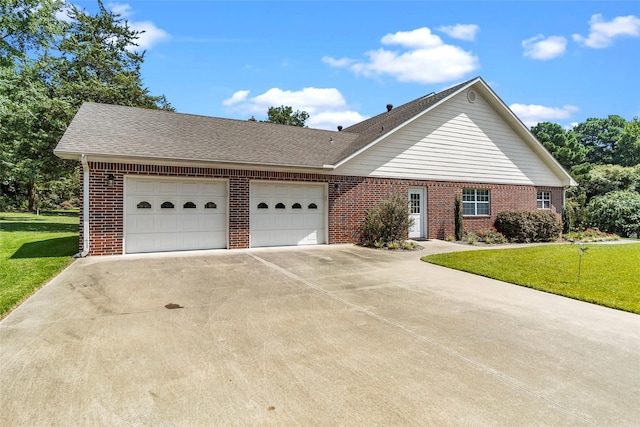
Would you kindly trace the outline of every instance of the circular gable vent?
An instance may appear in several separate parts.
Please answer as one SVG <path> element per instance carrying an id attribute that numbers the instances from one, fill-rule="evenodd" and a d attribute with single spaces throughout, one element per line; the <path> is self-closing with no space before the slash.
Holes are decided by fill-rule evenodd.
<path id="1" fill-rule="evenodd" d="M 467 92 L 467 98 L 470 103 L 474 103 L 476 101 L 477 97 L 477 95 L 475 91 L 471 90 Z"/>

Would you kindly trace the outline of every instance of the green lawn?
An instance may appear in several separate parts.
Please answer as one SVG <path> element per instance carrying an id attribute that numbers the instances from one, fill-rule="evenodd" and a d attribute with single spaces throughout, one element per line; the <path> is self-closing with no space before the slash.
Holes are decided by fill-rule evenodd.
<path id="1" fill-rule="evenodd" d="M 0 318 L 5 316 L 11 309 L 29 296 L 52 277 L 72 262 L 70 256 L 78 252 L 78 228 L 79 220 L 77 212 L 61 212 L 45 213 L 40 215 L 19 213 L 0 213 Z"/>
<path id="2" fill-rule="evenodd" d="M 580 283 L 578 283 L 578 274 L 580 245 L 556 244 L 514 249 L 483 250 L 432 255 L 423 257 L 424 261 L 520 285 L 597 304 L 640 314 L 640 243 L 616 244 L 600 244 L 588 243 L 581 246 L 588 248 L 582 259 Z"/>

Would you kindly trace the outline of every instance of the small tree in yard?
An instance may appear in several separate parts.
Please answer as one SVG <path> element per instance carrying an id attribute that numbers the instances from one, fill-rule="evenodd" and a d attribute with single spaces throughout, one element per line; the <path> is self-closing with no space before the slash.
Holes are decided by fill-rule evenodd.
<path id="1" fill-rule="evenodd" d="M 368 212 L 361 231 L 362 242 L 367 246 L 377 246 L 388 245 L 394 242 L 402 241 L 407 238 L 409 229 L 413 224 L 413 219 L 409 216 L 408 202 L 407 198 L 397 195 L 383 201 Z"/>
<path id="2" fill-rule="evenodd" d="M 454 211 L 455 233 L 455 239 L 460 242 L 463 238 L 463 212 L 462 205 L 459 194 L 456 194 L 454 201 Z"/>

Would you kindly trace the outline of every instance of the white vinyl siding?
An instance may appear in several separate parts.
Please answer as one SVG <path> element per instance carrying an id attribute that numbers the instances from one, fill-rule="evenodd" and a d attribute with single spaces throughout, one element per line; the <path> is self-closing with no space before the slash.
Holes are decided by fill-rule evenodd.
<path id="1" fill-rule="evenodd" d="M 489 104 L 478 94 L 474 104 L 468 103 L 465 90 L 404 127 L 337 168 L 334 173 L 348 175 L 434 180 L 530 185 L 562 186 L 562 182 Z"/>
<path id="2" fill-rule="evenodd" d="M 538 191 L 537 196 L 537 209 L 551 209 L 551 193 L 547 191 Z"/>
<path id="3" fill-rule="evenodd" d="M 490 195 L 489 190 L 483 189 L 463 189 L 463 215 L 468 216 L 486 216 L 490 215 Z"/>

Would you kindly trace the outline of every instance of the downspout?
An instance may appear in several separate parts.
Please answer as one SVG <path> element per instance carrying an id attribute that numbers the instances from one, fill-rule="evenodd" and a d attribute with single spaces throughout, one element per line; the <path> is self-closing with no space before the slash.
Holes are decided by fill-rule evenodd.
<path id="1" fill-rule="evenodd" d="M 74 258 L 83 258 L 87 256 L 89 252 L 89 167 L 87 158 L 85 154 L 81 154 L 81 160 L 83 171 L 83 250 L 72 257 Z"/>

